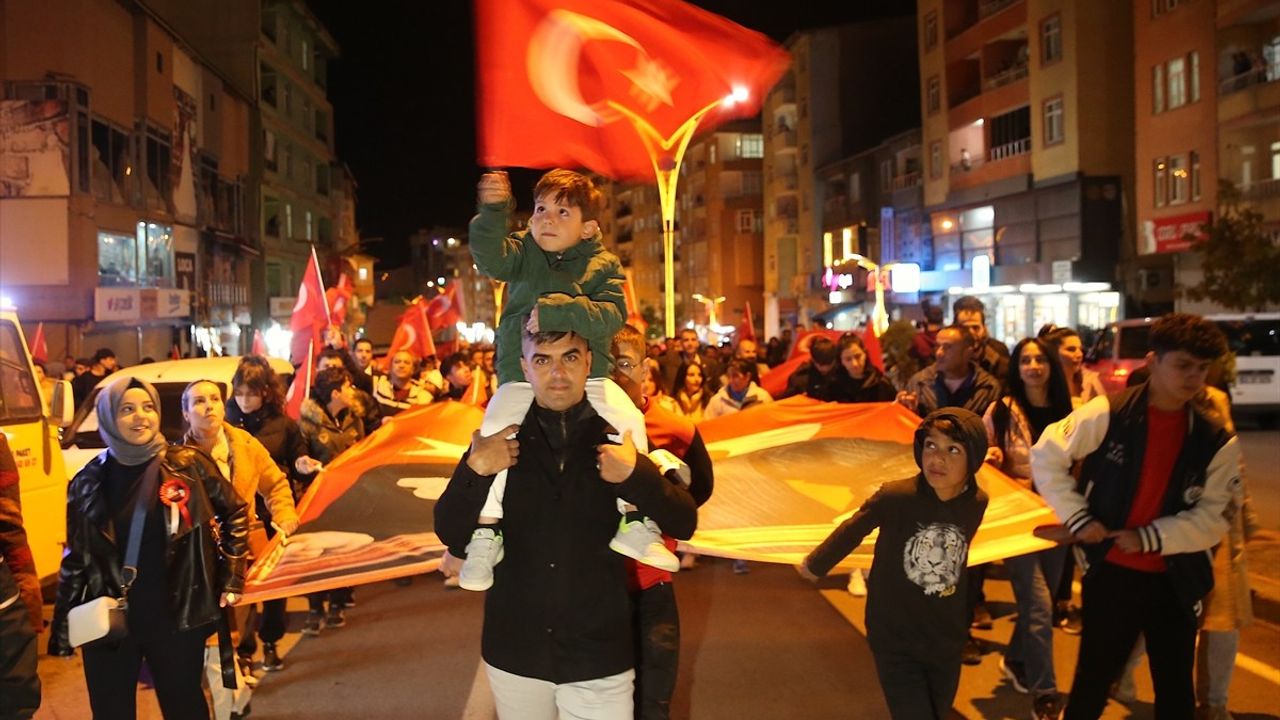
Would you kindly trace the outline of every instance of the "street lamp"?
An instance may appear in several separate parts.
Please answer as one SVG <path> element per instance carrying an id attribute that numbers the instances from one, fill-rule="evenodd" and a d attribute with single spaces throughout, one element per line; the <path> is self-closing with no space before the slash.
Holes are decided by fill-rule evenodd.
<path id="1" fill-rule="evenodd" d="M 856 253 L 844 257 L 845 262 L 851 260 L 873 274 L 875 283 L 875 304 L 872 315 L 872 325 L 877 335 L 883 334 L 889 323 L 884 301 L 884 288 L 881 273 L 882 267 L 864 256 Z M 891 267 L 894 263 L 885 264 L 884 269 Z"/>
<path id="2" fill-rule="evenodd" d="M 694 293 L 690 296 L 695 300 L 703 303 L 707 306 L 708 314 L 708 326 L 714 328 L 719 326 L 716 309 L 718 305 L 726 300 L 726 296 L 718 296 L 714 298 L 707 297 L 698 293 Z"/>

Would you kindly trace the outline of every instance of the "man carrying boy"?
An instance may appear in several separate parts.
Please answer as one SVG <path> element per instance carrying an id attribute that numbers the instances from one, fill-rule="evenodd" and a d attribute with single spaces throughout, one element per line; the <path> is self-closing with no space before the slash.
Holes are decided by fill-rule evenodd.
<path id="1" fill-rule="evenodd" d="M 980 526 L 989 499 L 974 478 L 984 459 L 988 440 L 980 417 L 962 408 L 944 408 L 927 415 L 914 435 L 914 455 L 920 471 L 916 476 L 884 484 L 854 515 L 842 523 L 800 566 L 801 575 L 813 580 L 826 574 L 873 530 L 879 528 L 868 585 L 866 616 L 867 635 L 889 711 L 894 720 L 940 719 L 947 716 L 958 686 L 962 651 L 968 637 L 969 619 L 965 570 L 970 542 Z"/>
<path id="2" fill-rule="evenodd" d="M 499 387 L 487 406 L 480 434 L 487 436 L 523 420 L 535 397 L 530 382 L 522 382 L 521 332 L 572 331 L 584 339 L 592 350 L 586 394 L 591 406 L 621 435 L 630 431 L 640 452 L 647 451 L 643 417 L 623 391 L 609 378 L 611 338 L 622 325 L 626 312 L 620 261 L 602 245 L 597 217 L 603 197 L 586 176 L 567 170 L 552 170 L 543 176 L 534 188 L 534 207 L 527 230 L 507 235 L 513 195 L 505 172 L 486 173 L 478 184 L 478 213 L 470 224 L 470 247 L 478 269 L 487 276 L 508 283 L 507 296 L 498 330 L 496 364 Z M 483 591 L 493 584 L 493 568 L 504 556 L 500 522 L 504 515 L 502 500 L 506 485 L 506 472 L 500 472 L 491 485 L 491 492 L 466 551 L 467 560 L 459 577 L 461 588 Z M 629 557 L 673 571 L 678 569 L 678 559 L 662 545 L 657 527 L 619 505 L 624 513 L 610 548 Z"/>
<path id="3" fill-rule="evenodd" d="M 1238 442 L 1217 417 L 1194 403 L 1213 361 L 1227 352 L 1226 340 L 1215 324 L 1195 315 L 1176 313 L 1159 318 L 1151 327 L 1147 358 L 1150 380 L 1110 397 L 1098 397 L 1046 429 L 1032 451 L 1031 467 L 1037 491 L 1082 544 L 1088 561 L 1083 580 L 1083 633 L 1066 720 L 1097 719 L 1140 633 L 1145 639 L 1156 696 L 1155 711 L 1159 718 L 1193 718 L 1195 703 L 1192 675 L 1199 603 L 1213 585 L 1209 551 L 1228 530 L 1227 508 L 1240 479 Z M 1076 460 L 1083 460 L 1079 486 L 1070 471 Z"/>
<path id="4" fill-rule="evenodd" d="M 449 550 L 441 567 L 446 576 L 459 572 L 462 547 L 468 544 L 496 473 L 509 469 L 510 478 L 505 495 L 506 559 L 494 569 L 494 581 L 486 598 L 481 651 L 499 719 L 552 720 L 557 717 L 603 720 L 632 720 L 634 655 L 624 556 L 603 550 L 617 527 L 616 499 L 625 497 L 676 537 L 689 538 L 696 528 L 697 511 L 689 491 L 663 477 L 650 459 L 637 452 L 631 431 L 624 432 L 620 446 L 609 439 L 612 430 L 587 399 L 585 390 L 592 358 L 586 340 L 574 332 L 525 332 L 522 363 L 536 400 L 519 422 L 486 436 L 478 431 L 435 507 L 435 531 Z"/>

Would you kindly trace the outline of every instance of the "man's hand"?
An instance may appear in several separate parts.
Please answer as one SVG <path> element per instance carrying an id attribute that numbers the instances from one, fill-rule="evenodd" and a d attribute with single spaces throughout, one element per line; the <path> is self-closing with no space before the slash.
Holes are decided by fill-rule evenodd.
<path id="1" fill-rule="evenodd" d="M 1128 553 L 1139 553 L 1143 552 L 1141 541 L 1139 534 L 1136 530 L 1128 529 L 1110 532 L 1109 537 L 1115 538 L 1115 545 L 1122 551 Z"/>
<path id="2" fill-rule="evenodd" d="M 463 566 L 464 560 L 454 556 L 446 550 L 443 555 L 441 560 L 440 571 L 443 577 L 447 578 L 452 577 L 456 577 L 460 572 Z"/>
<path id="3" fill-rule="evenodd" d="M 526 327 L 529 333 L 538 333 L 540 330 L 538 319 L 538 306 L 535 304 L 530 314 Z"/>
<path id="4" fill-rule="evenodd" d="M 220 601 L 220 607 L 227 607 L 235 605 L 240 600 L 241 596 L 240 594 L 233 592 L 226 592 L 222 594 Z"/>
<path id="5" fill-rule="evenodd" d="M 908 409 L 914 412 L 917 410 L 918 400 L 916 393 L 904 391 L 899 391 L 896 397 L 896 401 Z"/>
<path id="6" fill-rule="evenodd" d="M 478 184 L 478 200 L 480 204 L 506 203 L 511 197 L 511 186 L 507 174 L 500 171 L 496 171 L 483 174 Z"/>
<path id="7" fill-rule="evenodd" d="M 1082 542 L 1088 544 L 1096 544 L 1102 541 L 1108 537 L 1108 529 L 1100 522 L 1095 520 L 1090 522 L 1076 533 L 1076 537 Z"/>
<path id="8" fill-rule="evenodd" d="M 637 451 L 631 435 L 631 431 L 627 430 L 624 434 L 620 444 L 603 443 L 597 446 L 598 454 L 598 465 L 601 478 L 610 483 L 618 484 L 623 482 L 630 477 L 635 468 Z"/>
<path id="9" fill-rule="evenodd" d="M 280 523 L 273 522 L 272 524 L 279 533 L 287 537 L 294 534 L 299 526 L 299 521 L 295 519 L 296 520 L 290 520 Z"/>
<path id="10" fill-rule="evenodd" d="M 471 450 L 466 463 L 476 473 L 482 475 L 493 475 L 514 465 L 519 453 L 519 442 L 514 438 L 521 426 L 513 424 L 487 437 L 481 436 L 478 430 L 473 432 Z"/>
<path id="11" fill-rule="evenodd" d="M 318 472 L 323 469 L 323 464 L 309 456 L 304 455 L 297 458 L 295 462 L 295 470 L 302 475 L 309 475 Z"/>

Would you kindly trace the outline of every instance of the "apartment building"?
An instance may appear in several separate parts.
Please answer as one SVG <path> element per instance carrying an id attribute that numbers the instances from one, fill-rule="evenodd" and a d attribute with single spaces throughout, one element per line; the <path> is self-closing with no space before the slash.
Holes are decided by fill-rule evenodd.
<path id="1" fill-rule="evenodd" d="M 656 183 L 619 183 L 595 176 L 594 180 L 604 196 L 605 204 L 600 217 L 601 230 L 605 243 L 619 258 L 641 309 L 647 309 L 656 317 L 661 317 L 665 308 L 663 290 L 665 286 L 661 207 Z M 687 305 L 681 294 L 677 294 L 676 301 L 677 322 L 686 315 Z M 681 265 L 680 254 L 677 249 L 676 273 L 679 278 Z M 679 182 L 678 193 L 683 193 L 688 189 Z M 677 289 L 682 286 L 677 279 Z"/>
<path id="2" fill-rule="evenodd" d="M 765 100 L 762 116 L 765 145 L 764 172 L 764 335 L 775 336 L 783 325 L 807 324 L 829 307 L 829 294 L 821 281 L 826 272 L 821 215 L 826 187 L 816 176 L 817 169 L 867 149 L 919 123 L 914 19 L 907 17 L 799 32 L 786 41 L 794 62 Z"/>
<path id="3" fill-rule="evenodd" d="M 1132 96 L 1133 11 L 1128 4 L 1102 0 L 920 0 L 918 18 L 922 140 L 924 155 L 924 202 L 932 248 L 932 265 L 922 267 L 920 292 L 945 296 L 972 294 L 985 299 L 992 333 L 1003 340 L 1017 340 L 1048 322 L 1098 328 L 1119 314 L 1120 299 L 1115 268 L 1133 233 L 1124 208 L 1132 205 L 1134 130 Z"/>
<path id="4" fill-rule="evenodd" d="M 1177 309 L 1192 312 L 1222 311 L 1212 303 L 1191 301 L 1177 289 L 1197 284 L 1201 278 L 1198 255 L 1189 249 L 1201 226 L 1217 217 L 1220 180 L 1227 180 L 1238 189 L 1245 204 L 1262 213 L 1270 230 L 1280 233 L 1280 5 L 1262 0 L 1137 0 L 1132 4 L 1135 44 L 1136 201 L 1137 229 L 1136 257 L 1126 265 L 1125 281 L 1134 313 L 1156 314 Z"/>
<path id="5" fill-rule="evenodd" d="M 0 3 L 0 231 L 0 283 L 4 297 L 18 306 L 26 323 L 44 322 L 51 358 L 88 355 L 101 346 L 113 348 L 124 363 L 167 356 L 175 345 L 183 352 L 237 352 L 247 343 L 249 266 L 245 255 L 254 252 L 256 232 L 245 210 L 250 171 L 252 96 L 240 91 L 217 68 L 142 3 L 111 0 Z"/>
<path id="6" fill-rule="evenodd" d="M 920 299 L 916 282 L 921 268 L 932 265 L 932 245 L 923 209 L 921 133 L 918 128 L 898 134 L 872 148 L 817 169 L 825 198 L 821 211 L 823 266 L 822 285 L 831 307 L 812 318 L 834 329 L 854 330 L 871 317 L 875 300 L 875 272 L 879 272 L 888 310 L 895 316 L 913 316 Z M 877 271 L 870 270 L 866 261 L 881 268 Z"/>

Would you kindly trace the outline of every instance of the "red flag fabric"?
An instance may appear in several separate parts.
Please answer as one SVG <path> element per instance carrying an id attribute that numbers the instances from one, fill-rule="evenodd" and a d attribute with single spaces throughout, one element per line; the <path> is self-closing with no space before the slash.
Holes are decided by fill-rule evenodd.
<path id="1" fill-rule="evenodd" d="M 169 358 L 175 360 L 181 359 L 181 353 L 178 344 L 173 344 L 170 351 Z"/>
<path id="2" fill-rule="evenodd" d="M 800 332 L 795 338 L 793 342 L 790 354 L 790 358 L 794 358 L 802 354 L 807 355 L 809 351 L 809 345 L 816 338 L 825 336 L 829 338 L 834 342 L 838 342 L 839 338 L 844 334 L 844 331 L 829 329 L 819 329 L 817 330 L 808 330 Z"/>
<path id="3" fill-rule="evenodd" d="M 300 413 L 303 402 L 309 394 L 313 382 L 314 370 L 314 344 L 309 342 L 303 363 L 298 367 L 286 395 L 285 412 L 289 417 L 296 421 L 300 419 Z"/>
<path id="4" fill-rule="evenodd" d="M 354 292 L 353 284 L 346 273 L 341 273 L 335 287 L 329 288 L 326 292 L 326 301 L 331 322 L 338 326 L 344 325 L 348 308 Z"/>
<path id="5" fill-rule="evenodd" d="M 384 361 L 389 365 L 390 357 L 403 350 L 407 350 L 419 359 L 438 354 L 432 336 L 432 330 L 428 318 L 426 303 L 421 298 L 417 298 L 401 317 Z"/>
<path id="6" fill-rule="evenodd" d="M 689 3 L 676 0 L 477 0 L 476 7 L 478 62 L 478 145 L 480 166 L 586 167 L 610 177 L 653 180 L 655 167 L 634 122 L 646 123 L 662 141 L 671 138 L 691 117 L 718 101 L 724 101 L 703 120 L 708 127 L 730 118 L 757 115 L 764 96 L 790 63 L 788 53 L 766 37 Z M 671 157 L 656 159 L 660 166 L 671 167 Z"/>
<path id="7" fill-rule="evenodd" d="M 771 369 L 761 377 L 760 384 L 761 388 L 769 392 L 772 397 L 779 397 L 786 389 L 788 380 L 793 373 L 805 362 L 809 360 L 810 356 L 808 352 L 803 352 L 793 356 L 789 359 Z"/>
<path id="8" fill-rule="evenodd" d="M 627 323 L 638 329 L 643 336 L 646 332 L 648 324 L 644 319 L 635 292 L 634 286 L 632 282 L 632 274 L 629 269 L 624 270 L 625 276 L 623 287 L 623 291 L 627 312 Z"/>
<path id="9" fill-rule="evenodd" d="M 33 360 L 42 364 L 48 362 L 48 349 L 42 322 L 38 323 L 30 345 L 30 350 Z"/>
<path id="10" fill-rule="evenodd" d="M 862 337 L 864 346 L 869 359 L 872 364 L 882 372 L 884 371 L 883 353 L 879 339 L 874 327 L 874 323 L 868 322 L 866 326 Z"/>
<path id="11" fill-rule="evenodd" d="M 489 377 L 482 368 L 478 367 L 473 369 L 472 374 L 472 382 L 461 401 L 465 404 L 482 408 L 486 406 L 489 400 L 488 388 L 489 382 Z"/>
<path id="12" fill-rule="evenodd" d="M 911 444 L 919 418 L 894 403 L 854 404 L 822 403 L 806 398 L 790 398 L 703 423 L 699 427 L 714 466 L 716 494 L 699 512 L 699 529 L 686 545 L 702 554 L 795 564 L 883 483 L 916 474 Z M 479 409 L 459 402 L 441 402 L 403 412 L 329 464 L 309 488 L 299 505 L 301 528 L 284 542 L 277 535 L 248 573 L 244 602 L 254 602 L 422 573 L 436 568 L 444 548 L 432 530 L 433 507 L 484 415 Z M 991 497 L 984 521 L 969 551 L 971 565 L 1014 556 L 1053 546 L 1031 534 L 1035 526 L 1054 522 L 1052 512 L 1035 496 L 990 466 L 983 466 L 977 481 Z M 871 557 L 873 537 L 839 567 L 868 567 Z"/>
<path id="13" fill-rule="evenodd" d="M 309 347 L 313 352 L 324 346 L 324 332 L 330 321 L 327 303 L 318 260 L 313 246 L 309 261 L 299 288 L 297 300 L 290 321 L 290 328 L 293 333 L 290 360 L 296 367 L 302 365 Z"/>
<path id="14" fill-rule="evenodd" d="M 451 282 L 438 294 L 429 300 L 426 307 L 426 315 L 431 327 L 439 329 L 456 327 L 456 323 L 463 320 L 461 305 L 456 282 Z"/>
<path id="15" fill-rule="evenodd" d="M 756 337 L 754 330 L 754 324 L 749 301 L 745 303 L 743 319 L 738 331 L 738 341 L 745 339 L 755 341 Z"/>
<path id="16" fill-rule="evenodd" d="M 252 342 L 251 350 L 251 354 L 257 356 L 266 357 L 268 353 L 263 336 L 259 329 L 255 329 Z"/>

